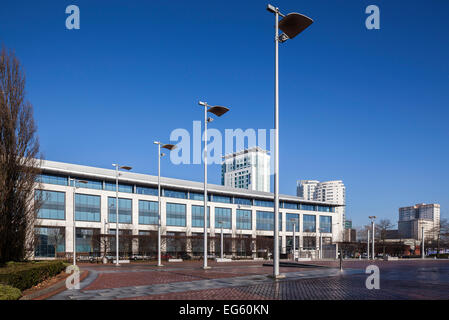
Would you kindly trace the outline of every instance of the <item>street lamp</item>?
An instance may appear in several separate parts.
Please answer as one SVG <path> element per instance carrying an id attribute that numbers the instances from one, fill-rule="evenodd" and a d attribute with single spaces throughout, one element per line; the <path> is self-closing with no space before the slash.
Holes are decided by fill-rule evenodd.
<path id="1" fill-rule="evenodd" d="M 293 224 L 293 261 L 295 261 L 296 247 L 296 219 L 292 219 L 294 218 L 290 219 L 290 220 Z"/>
<path id="2" fill-rule="evenodd" d="M 375 222 L 376 216 L 369 216 L 369 219 L 371 219 L 372 231 L 372 252 L 371 257 L 373 261 L 375 258 Z"/>
<path id="3" fill-rule="evenodd" d="M 119 216 L 119 211 L 118 206 L 119 208 L 118 199 L 118 185 L 119 169 L 127 170 L 128 171 L 132 169 L 132 167 L 128 166 L 121 166 L 117 164 L 112 164 L 116 169 L 116 266 L 119 266 Z"/>
<path id="4" fill-rule="evenodd" d="M 176 146 L 172 144 L 162 144 L 162 143 L 158 141 L 153 141 L 155 142 L 153 143 L 158 145 L 158 263 L 157 267 L 162 267 L 161 260 L 161 203 L 160 199 L 161 195 L 160 174 L 160 161 L 161 157 L 165 156 L 165 154 L 161 152 L 161 147 L 166 149 L 170 151 L 175 150 Z"/>
<path id="5" fill-rule="evenodd" d="M 424 236 L 424 226 L 423 224 L 421 228 L 422 238 L 422 244 L 421 248 L 422 246 L 421 251 L 422 251 L 421 253 L 422 259 L 426 258 L 425 257 L 424 249 L 425 251 L 424 244 L 425 239 Z"/>
<path id="6" fill-rule="evenodd" d="M 76 212 L 75 207 L 75 201 L 76 193 L 77 183 L 87 184 L 88 182 L 84 180 L 80 180 L 72 178 L 70 179 L 70 183 L 73 183 L 73 264 L 75 267 L 76 263 L 76 229 L 75 220 L 76 222 L 75 216 Z"/>
<path id="7" fill-rule="evenodd" d="M 279 96 L 278 51 L 279 43 L 282 43 L 289 39 L 292 39 L 312 24 L 313 20 L 306 16 L 296 13 L 290 13 L 286 15 L 281 14 L 278 8 L 268 3 L 267 10 L 275 14 L 275 115 L 274 124 L 275 128 L 274 135 L 274 199 L 274 247 L 273 270 L 273 278 L 280 278 L 279 269 L 279 246 L 278 232 L 279 200 L 279 136 L 278 132 L 279 126 Z M 279 36 L 279 29 L 284 32 Z M 279 21 L 279 16 L 281 16 L 283 20 Z"/>
<path id="8" fill-rule="evenodd" d="M 204 125 L 205 131 L 204 136 L 205 134 L 204 142 L 205 140 L 204 155 L 204 254 L 203 269 L 209 269 L 207 262 L 207 140 L 208 142 L 207 133 L 207 123 L 213 121 L 213 118 L 207 117 L 207 113 L 209 112 L 219 117 L 220 117 L 224 114 L 230 109 L 222 106 L 210 106 L 205 102 L 199 101 L 199 105 L 204 107 Z"/>
<path id="9" fill-rule="evenodd" d="M 217 222 L 220 224 L 221 230 L 221 252 L 220 257 L 223 262 L 223 247 L 224 249 L 223 244 L 223 224 L 224 222 L 222 221 Z"/>

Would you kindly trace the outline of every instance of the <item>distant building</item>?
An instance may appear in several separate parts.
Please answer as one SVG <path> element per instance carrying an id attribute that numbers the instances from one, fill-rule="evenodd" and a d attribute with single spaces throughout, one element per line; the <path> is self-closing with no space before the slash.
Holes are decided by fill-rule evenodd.
<path id="1" fill-rule="evenodd" d="M 399 208 L 398 234 L 401 239 L 409 239 L 422 240 L 422 227 L 424 227 L 424 235 L 427 240 L 436 240 L 438 236 L 438 231 L 440 224 L 440 204 L 417 204 L 416 206 L 404 207 Z"/>
<path id="2" fill-rule="evenodd" d="M 352 229 L 352 221 L 350 220 L 345 220 L 345 229 Z"/>
<path id="3" fill-rule="evenodd" d="M 339 222 L 341 226 L 345 226 L 345 216 L 346 190 L 345 186 L 341 180 L 328 181 L 322 182 L 315 180 L 299 180 L 297 183 L 297 196 L 305 200 L 309 200 L 318 201 L 335 204 L 341 205 L 335 209 L 340 214 L 341 218 Z"/>
<path id="4" fill-rule="evenodd" d="M 232 188 L 248 189 L 254 191 L 270 192 L 270 157 L 266 151 L 258 147 L 253 147 L 246 150 L 225 155 L 222 165 L 222 185 Z"/>
<path id="5" fill-rule="evenodd" d="M 344 242 L 356 242 L 357 239 L 356 230 L 351 228 L 345 228 L 344 231 Z"/>

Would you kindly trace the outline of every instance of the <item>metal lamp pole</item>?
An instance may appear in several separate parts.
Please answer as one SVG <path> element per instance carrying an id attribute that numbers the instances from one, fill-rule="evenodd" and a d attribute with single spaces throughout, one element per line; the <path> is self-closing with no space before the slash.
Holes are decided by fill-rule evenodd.
<path id="1" fill-rule="evenodd" d="M 161 147 L 169 150 L 173 150 L 177 147 L 176 146 L 171 144 L 166 144 L 162 145 L 162 143 L 158 141 L 153 141 L 155 142 L 153 143 L 158 145 L 158 262 L 157 267 L 162 267 L 163 266 L 161 262 L 161 194 L 160 173 L 160 167 L 161 169 L 160 161 L 163 156 L 165 156 L 165 154 L 161 152 Z"/>
<path id="2" fill-rule="evenodd" d="M 369 261 L 370 254 L 369 250 L 370 246 L 370 232 L 371 231 L 367 230 L 367 258 Z"/>
<path id="3" fill-rule="evenodd" d="M 372 252 L 371 257 L 373 261 L 375 258 L 375 222 L 376 216 L 369 216 L 370 220 L 371 218 L 372 230 L 372 247 L 371 245 Z"/>
<path id="4" fill-rule="evenodd" d="M 425 254 L 424 251 L 425 253 L 424 243 L 425 239 L 424 238 L 424 226 L 421 227 L 422 239 L 422 248 L 421 252 L 422 250 L 421 255 L 423 260 L 425 258 Z"/>
<path id="5" fill-rule="evenodd" d="M 293 222 L 293 261 L 295 261 L 296 247 L 296 224 L 294 220 L 292 220 Z"/>
<path id="6" fill-rule="evenodd" d="M 126 166 L 121 166 L 117 164 L 112 164 L 116 169 L 116 266 L 119 266 L 119 215 L 119 201 L 118 194 L 119 190 L 118 189 L 118 185 L 119 169 L 130 170 L 132 169 L 132 167 Z"/>
<path id="7" fill-rule="evenodd" d="M 207 133 L 207 123 L 213 121 L 213 119 L 207 117 L 207 113 L 210 112 L 214 114 L 219 117 L 229 111 L 229 109 L 225 107 L 219 106 L 210 106 L 205 102 L 199 101 L 199 105 L 204 106 L 204 131 L 205 129 L 204 135 L 205 139 L 204 156 L 203 155 L 204 163 L 204 254 L 203 269 L 209 269 L 207 262 L 208 255 L 207 254 L 207 200 L 208 202 L 207 195 L 207 144 L 208 140 Z"/>
<path id="8" fill-rule="evenodd" d="M 269 4 L 267 10 L 275 14 L 275 99 L 274 122 L 274 176 L 274 235 L 273 278 L 280 278 L 279 269 L 279 223 L 278 219 L 279 215 L 279 71 L 279 56 L 278 54 L 279 42 L 284 42 L 288 39 L 292 39 L 313 23 L 313 20 L 303 15 L 296 13 L 291 13 L 286 16 L 280 13 L 279 8 Z M 279 35 L 279 29 L 285 32 Z M 283 19 L 279 22 L 279 17 L 280 15 Z"/>
<path id="9" fill-rule="evenodd" d="M 224 252 L 223 247 L 224 249 L 223 242 L 223 221 L 219 221 L 221 228 L 221 258 L 223 261 L 223 255 L 224 257 L 223 250 Z"/>
<path id="10" fill-rule="evenodd" d="M 77 189 L 76 183 L 83 183 L 83 184 L 87 183 L 87 181 L 74 179 L 70 179 L 70 182 L 73 182 L 73 264 L 75 267 L 76 263 L 76 221 L 75 216 L 76 212 L 75 207 L 76 187 Z"/>

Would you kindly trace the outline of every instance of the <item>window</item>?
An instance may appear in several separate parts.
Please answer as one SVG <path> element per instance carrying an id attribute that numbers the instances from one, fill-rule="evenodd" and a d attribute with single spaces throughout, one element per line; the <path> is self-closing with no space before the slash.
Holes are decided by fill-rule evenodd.
<path id="1" fill-rule="evenodd" d="M 320 216 L 320 232 L 327 233 L 331 233 L 332 231 L 332 217 L 330 216 Z"/>
<path id="2" fill-rule="evenodd" d="M 322 206 L 318 205 L 317 207 L 317 211 L 324 212 L 331 212 L 330 209 L 330 207 L 326 206 Z"/>
<path id="3" fill-rule="evenodd" d="M 36 257 L 56 257 L 57 252 L 65 252 L 65 228 L 51 227 L 36 227 L 35 230 L 36 239 L 35 254 Z"/>
<path id="4" fill-rule="evenodd" d="M 219 228 L 223 227 L 225 229 L 231 229 L 232 227 L 232 222 L 231 218 L 232 214 L 232 210 L 229 208 L 222 208 L 216 207 L 215 210 L 215 228 Z M 222 222 L 222 224 L 219 223 Z"/>
<path id="5" fill-rule="evenodd" d="M 141 194 L 148 195 L 158 196 L 158 188 L 143 187 L 137 186 L 136 191 L 137 194 Z"/>
<path id="6" fill-rule="evenodd" d="M 299 225 L 300 221 L 299 218 L 299 214 L 293 214 L 287 213 L 286 216 L 286 231 L 294 232 L 293 231 L 293 224 L 295 224 L 295 232 L 299 232 Z"/>
<path id="7" fill-rule="evenodd" d="M 316 232 L 316 216 L 314 215 L 303 215 L 303 232 Z"/>
<path id="8" fill-rule="evenodd" d="M 182 227 L 186 226 L 186 205 L 184 204 L 168 203 L 166 205 L 166 225 L 169 226 L 182 226 Z"/>
<path id="9" fill-rule="evenodd" d="M 79 194 L 75 194 L 75 219 L 78 221 L 88 221 L 101 222 L 101 207 L 100 203 L 101 201 L 100 196 Z"/>
<path id="10" fill-rule="evenodd" d="M 264 200 L 254 200 L 254 204 L 255 206 L 270 207 L 274 207 L 274 201 Z"/>
<path id="11" fill-rule="evenodd" d="M 127 223 L 131 224 L 132 222 L 132 199 L 128 199 L 118 198 L 119 223 Z M 109 218 L 109 222 L 116 222 L 116 198 L 110 197 L 108 197 Z"/>
<path id="12" fill-rule="evenodd" d="M 192 205 L 192 227 L 204 227 L 204 206 Z M 210 207 L 208 207 L 207 224 L 208 229 L 210 226 Z"/>
<path id="13" fill-rule="evenodd" d="M 172 190 L 168 189 L 164 189 L 164 194 L 163 192 L 164 197 L 179 198 L 183 199 L 187 199 L 187 192 Z"/>
<path id="14" fill-rule="evenodd" d="M 316 248 L 316 237 L 304 236 L 303 239 L 303 249 L 308 250 L 315 250 Z"/>
<path id="15" fill-rule="evenodd" d="M 236 228 L 240 230 L 251 230 L 252 228 L 252 211 L 250 210 L 245 210 L 237 209 L 236 214 Z"/>
<path id="16" fill-rule="evenodd" d="M 42 219 L 46 219 L 65 220 L 65 193 L 63 192 L 50 191 L 40 190 L 35 190 L 35 201 L 42 201 L 42 204 L 38 212 L 37 217 Z"/>
<path id="17" fill-rule="evenodd" d="M 212 196 L 212 201 L 214 202 L 227 203 L 231 203 L 231 197 L 218 195 L 214 194 Z"/>
<path id="18" fill-rule="evenodd" d="M 68 179 L 66 176 L 62 176 L 47 174 L 41 174 L 36 177 L 36 181 L 42 183 L 59 185 L 63 185 L 67 186 L 68 184 Z"/>
<path id="19" fill-rule="evenodd" d="M 133 193 L 133 186 L 131 185 L 118 184 L 118 191 L 121 192 L 129 193 Z M 105 190 L 112 191 L 116 191 L 116 183 L 109 182 L 105 182 Z"/>
<path id="20" fill-rule="evenodd" d="M 289 209 L 293 209 L 297 210 L 298 208 L 298 204 L 294 203 L 284 202 L 283 204 L 283 208 Z"/>
<path id="21" fill-rule="evenodd" d="M 301 204 L 300 207 L 301 210 L 312 211 L 316 211 L 315 208 L 315 206 L 313 205 Z"/>
<path id="22" fill-rule="evenodd" d="M 252 199 L 244 198 L 234 197 L 234 204 L 248 205 L 252 205 Z"/>
<path id="23" fill-rule="evenodd" d="M 77 253 L 81 252 L 90 253 L 95 252 L 99 252 L 100 250 L 100 243 L 96 240 L 94 236 L 100 234 L 100 229 L 77 228 L 76 229 L 76 251 Z"/>
<path id="24" fill-rule="evenodd" d="M 139 224 L 148 225 L 158 225 L 158 219 L 159 221 L 158 212 L 158 202 L 153 201 L 149 201 L 139 200 Z"/>
<path id="25" fill-rule="evenodd" d="M 274 230 L 274 212 L 257 211 L 256 214 L 256 229 L 259 230 L 265 230 L 270 231 Z"/>
<path id="26" fill-rule="evenodd" d="M 202 193 L 190 192 L 190 199 L 193 200 L 197 200 L 204 201 L 204 194 Z"/>
<path id="27" fill-rule="evenodd" d="M 102 190 L 103 188 L 103 182 L 101 181 L 93 180 L 89 180 L 82 178 L 84 179 L 79 179 L 84 181 L 87 183 L 81 183 L 77 182 L 76 185 L 77 188 L 86 188 L 91 189 Z M 73 186 L 73 180 L 71 180 L 70 183 L 71 186 Z"/>

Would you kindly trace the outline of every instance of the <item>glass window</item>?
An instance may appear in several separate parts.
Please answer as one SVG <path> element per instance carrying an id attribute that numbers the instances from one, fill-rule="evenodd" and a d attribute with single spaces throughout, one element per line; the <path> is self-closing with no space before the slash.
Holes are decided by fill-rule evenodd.
<path id="1" fill-rule="evenodd" d="M 330 209 L 330 207 L 326 206 L 322 206 L 318 205 L 317 207 L 317 211 L 324 212 L 331 212 Z"/>
<path id="2" fill-rule="evenodd" d="M 67 186 L 68 184 L 68 179 L 66 176 L 62 176 L 47 174 L 41 174 L 36 177 L 36 181 L 42 183 L 59 185 L 63 185 Z"/>
<path id="3" fill-rule="evenodd" d="M 223 229 L 231 229 L 232 227 L 232 222 L 231 218 L 232 214 L 232 210 L 229 208 L 222 208 L 216 207 L 215 210 L 215 228 L 219 228 L 223 227 Z M 222 224 L 219 223 L 222 222 Z"/>
<path id="4" fill-rule="evenodd" d="M 36 227 L 35 230 L 36 239 L 35 252 L 35 257 L 56 257 L 57 252 L 65 252 L 65 228 L 53 227 Z"/>
<path id="5" fill-rule="evenodd" d="M 103 183 L 102 181 L 94 180 L 89 180 L 82 178 L 78 179 L 87 182 L 85 183 L 81 183 L 77 181 L 76 183 L 76 187 L 79 188 L 86 188 L 91 189 L 102 190 L 103 188 Z M 73 180 L 71 180 L 70 183 L 71 186 L 73 186 Z"/>
<path id="6" fill-rule="evenodd" d="M 35 201 L 41 201 L 41 206 L 38 212 L 37 216 L 38 218 L 47 219 L 65 220 L 65 193 L 61 192 L 41 190 L 35 190 Z"/>
<path id="7" fill-rule="evenodd" d="M 163 193 L 164 197 L 179 198 L 183 199 L 187 199 L 187 192 L 181 191 L 172 190 L 168 189 L 163 189 Z"/>
<path id="8" fill-rule="evenodd" d="M 158 196 L 158 188 L 144 187 L 137 186 L 136 191 L 137 194 L 141 194 L 148 195 Z M 160 191 L 162 192 L 162 190 Z M 162 193 L 160 194 L 162 195 Z"/>
<path id="9" fill-rule="evenodd" d="M 264 200 L 256 200 L 255 198 L 254 203 L 255 206 L 270 207 L 274 207 L 274 201 Z"/>
<path id="10" fill-rule="evenodd" d="M 234 204 L 248 205 L 252 205 L 252 199 L 244 198 L 234 197 Z"/>
<path id="11" fill-rule="evenodd" d="M 320 216 L 320 232 L 327 233 L 331 233 L 332 231 L 332 217 L 330 216 Z"/>
<path id="12" fill-rule="evenodd" d="M 301 203 L 300 208 L 301 210 L 312 211 L 316 211 L 315 208 L 315 206 L 314 205 L 302 204 Z"/>
<path id="13" fill-rule="evenodd" d="M 298 208 L 298 204 L 294 203 L 286 202 L 283 203 L 283 208 L 289 209 L 293 209 L 297 210 Z"/>
<path id="14" fill-rule="evenodd" d="M 131 185 L 119 184 L 118 187 L 118 191 L 121 192 L 129 193 L 133 193 L 133 186 Z M 116 183 L 110 182 L 105 182 L 105 190 L 112 191 L 116 191 Z"/>
<path id="15" fill-rule="evenodd" d="M 158 225 L 158 219 L 159 221 L 158 212 L 158 202 L 154 201 L 149 201 L 139 200 L 139 224 L 148 225 Z"/>
<path id="16" fill-rule="evenodd" d="M 256 229 L 259 230 L 265 230 L 270 231 L 274 230 L 274 212 L 257 211 L 256 214 Z"/>
<path id="17" fill-rule="evenodd" d="M 204 206 L 192 205 L 192 227 L 204 227 Z M 207 226 L 209 229 L 210 225 L 210 207 L 208 207 Z"/>
<path id="18" fill-rule="evenodd" d="M 315 250 L 316 248 L 316 237 L 304 236 L 303 239 L 303 248 L 306 250 Z"/>
<path id="19" fill-rule="evenodd" d="M 168 203 L 166 205 L 166 225 L 169 226 L 182 226 L 182 227 L 186 226 L 186 205 L 184 204 Z"/>
<path id="20" fill-rule="evenodd" d="M 237 209 L 236 214 L 236 228 L 240 230 L 251 230 L 252 228 L 252 212 L 251 210 L 247 210 Z"/>
<path id="21" fill-rule="evenodd" d="M 293 224 L 295 224 L 295 232 L 299 232 L 299 225 L 300 221 L 299 218 L 299 214 L 295 214 L 287 213 L 286 216 L 287 221 L 286 222 L 286 231 L 288 231 L 292 232 L 293 230 Z"/>
<path id="22" fill-rule="evenodd" d="M 193 200 L 197 200 L 204 201 L 204 194 L 200 193 L 190 192 L 190 199 Z"/>
<path id="23" fill-rule="evenodd" d="M 76 252 L 78 253 L 85 252 L 83 253 L 88 253 L 99 252 L 100 250 L 100 244 L 94 235 L 96 235 L 100 234 L 100 229 L 80 228 L 76 228 Z"/>
<path id="24" fill-rule="evenodd" d="M 80 194 L 75 194 L 75 219 L 78 221 L 91 221 L 100 222 L 101 218 L 101 203 L 100 205 L 101 200 L 100 196 Z"/>
<path id="25" fill-rule="evenodd" d="M 131 224 L 132 222 L 132 201 L 131 199 L 127 199 L 119 198 L 118 200 L 119 206 L 118 204 L 119 218 L 119 223 L 127 223 Z M 115 223 L 116 221 L 116 198 L 110 197 L 108 197 L 109 220 L 109 222 L 111 222 Z"/>
<path id="26" fill-rule="evenodd" d="M 314 215 L 303 215 L 303 232 L 316 232 L 316 216 Z"/>
<path id="27" fill-rule="evenodd" d="M 212 200 L 213 202 L 228 203 L 232 203 L 231 198 L 232 197 L 218 195 L 214 194 L 212 196 Z"/>

